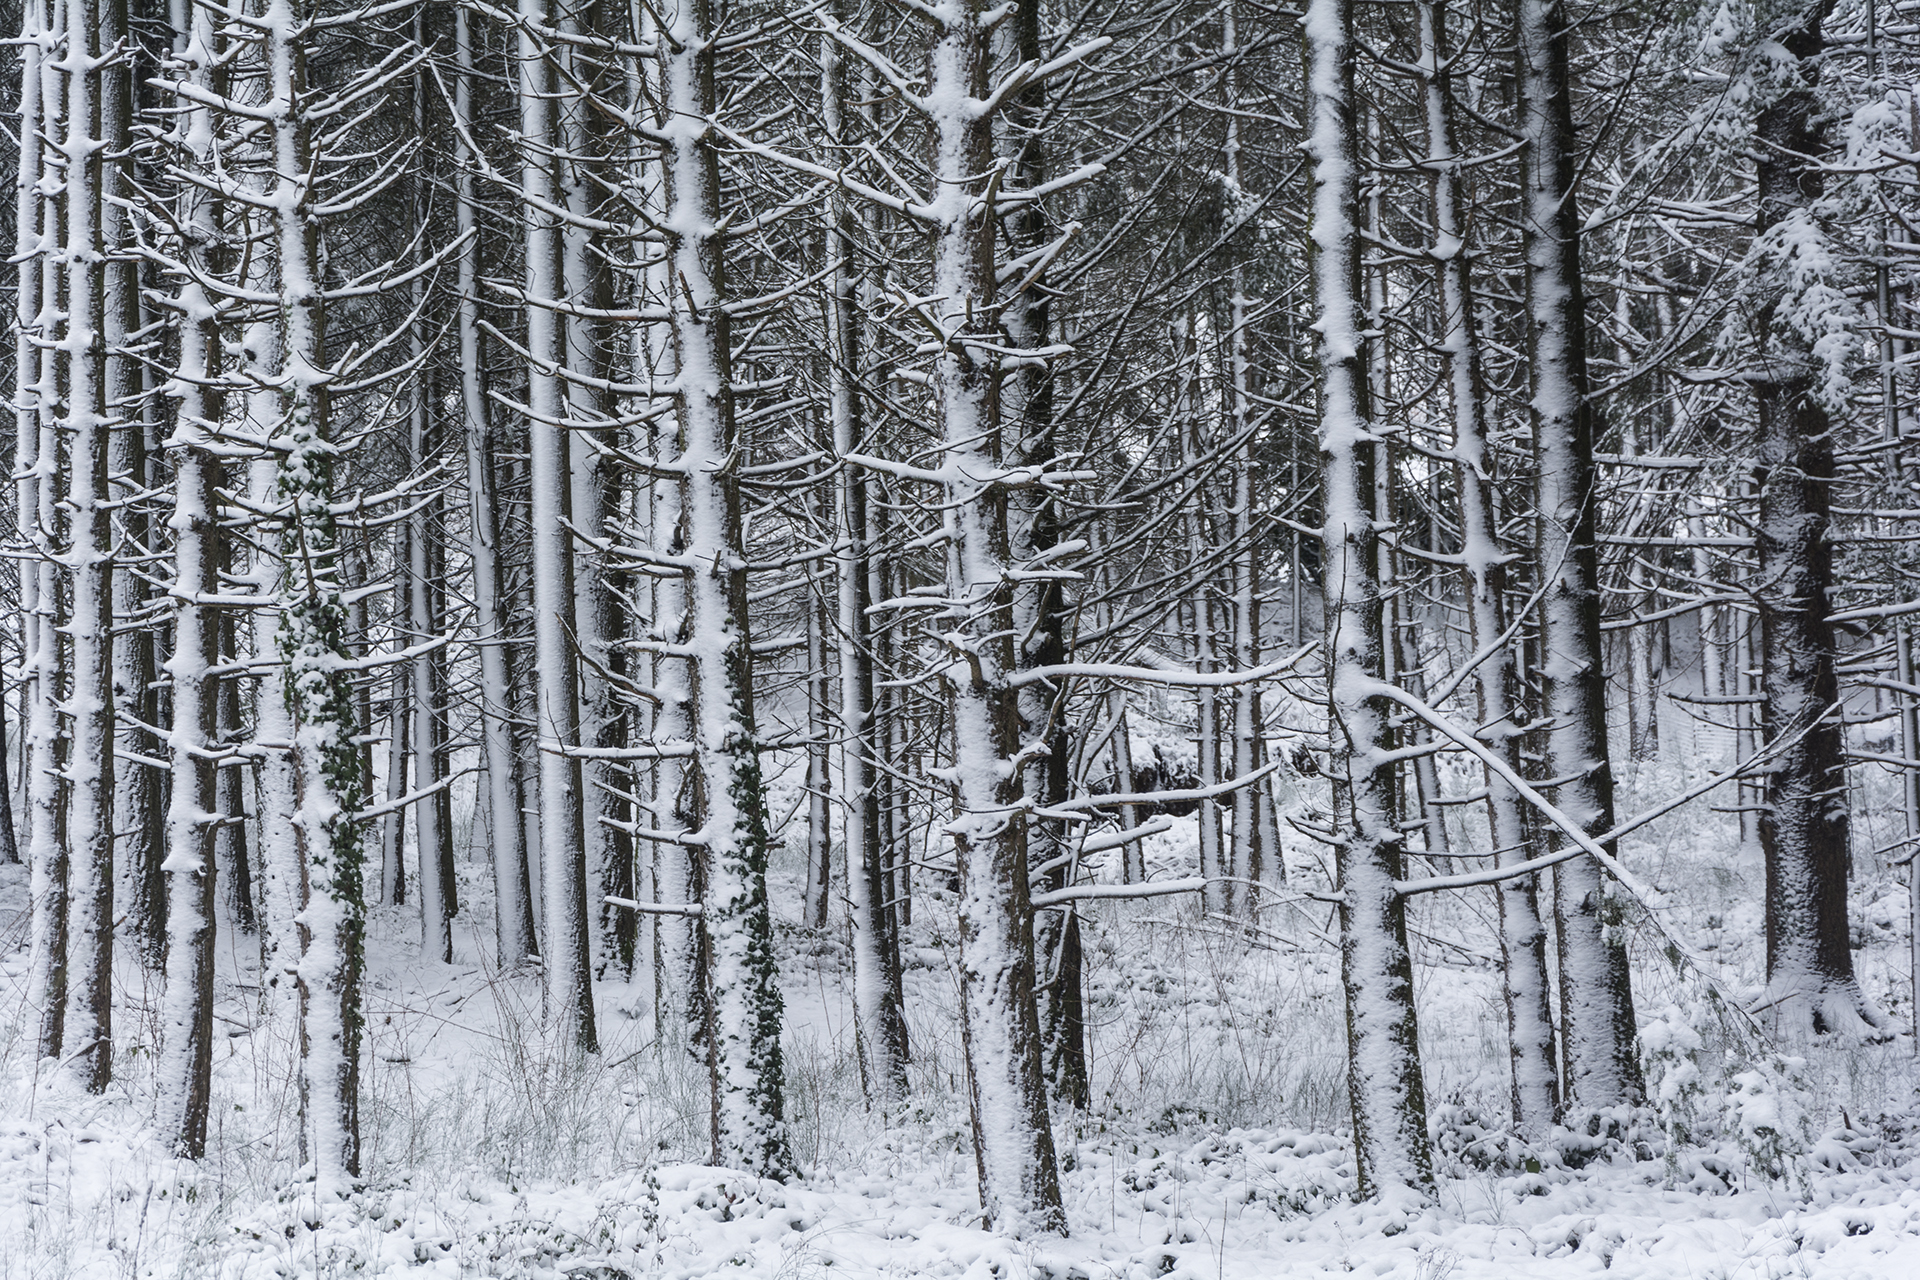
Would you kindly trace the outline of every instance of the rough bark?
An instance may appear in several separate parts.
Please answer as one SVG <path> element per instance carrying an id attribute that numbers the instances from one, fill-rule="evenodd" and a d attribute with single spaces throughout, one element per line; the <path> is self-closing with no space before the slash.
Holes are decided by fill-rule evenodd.
<path id="1" fill-rule="evenodd" d="M 1760 615 L 1761 735 L 1769 743 L 1800 734 L 1774 758 L 1766 774 L 1758 832 L 1766 869 L 1767 1009 L 1771 1020 L 1790 1035 L 1872 1033 L 1886 1020 L 1863 994 L 1853 970 L 1847 916 L 1850 829 L 1831 599 L 1834 581 L 1828 530 L 1835 477 L 1833 422 L 1821 385 L 1822 370 L 1796 309 L 1808 305 L 1782 288 L 1782 296 L 1768 299 L 1756 314 L 1758 365 L 1751 378 L 1757 401 L 1758 571 L 1751 587 Z M 1814 207 L 1825 192 L 1821 158 L 1828 146 L 1815 82 L 1827 47 L 1822 27 L 1830 3 L 1808 4 L 1781 34 L 1780 46 L 1793 60 L 1788 87 L 1757 116 L 1758 235 L 1762 252 L 1784 258 L 1801 251 L 1800 241 L 1825 234 Z"/>
<path id="2" fill-rule="evenodd" d="M 1589 401 L 1578 215 L 1575 197 L 1576 158 L 1568 68 L 1569 21 L 1560 0 L 1522 0 L 1517 8 L 1516 55 L 1522 134 L 1522 231 L 1526 270 L 1531 413 L 1536 459 L 1536 561 L 1542 580 L 1543 710 L 1551 722 L 1543 735 L 1553 801 L 1591 836 L 1614 826 L 1613 783 L 1608 744 L 1600 626 L 1593 407 Z M 1566 1095 L 1584 1106 L 1601 1108 L 1638 1100 L 1641 1091 L 1628 960 L 1607 875 L 1592 859 L 1578 858 L 1555 867 L 1555 913 L 1559 936 L 1561 1009 Z M 1566 839 L 1553 828 L 1549 847 L 1562 848 Z"/>
<path id="3" fill-rule="evenodd" d="M 1392 761 L 1391 703 L 1376 691 L 1387 668 L 1378 554 L 1379 533 L 1372 514 L 1377 435 L 1370 418 L 1358 302 L 1360 265 L 1351 0 L 1314 0 L 1305 17 L 1308 61 L 1308 154 L 1314 170 L 1311 224 L 1322 481 L 1329 764 L 1348 1037 L 1348 1072 L 1360 1193 L 1365 1196 L 1402 1188 L 1428 1192 L 1433 1186 L 1403 900 L 1393 888 L 1402 871 L 1403 837 L 1397 825 Z"/>

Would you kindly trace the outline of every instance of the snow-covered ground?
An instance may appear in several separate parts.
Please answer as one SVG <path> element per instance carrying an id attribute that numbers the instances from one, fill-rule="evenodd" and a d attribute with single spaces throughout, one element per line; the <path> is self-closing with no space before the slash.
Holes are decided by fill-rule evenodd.
<path id="1" fill-rule="evenodd" d="M 169 1158 L 151 1129 L 151 977 L 122 961 L 116 1084 L 98 1099 L 33 1060 L 17 1002 L 25 971 L 23 870 L 0 867 L 0 1276 L 738 1276 L 745 1280 L 827 1277 L 1260 1277 L 1352 1273 L 1423 1280 L 1611 1274 L 1696 1280 L 1920 1276 L 1920 1125 L 1911 1042 L 1815 1048 L 1789 1058 L 1661 958 L 1660 932 L 1641 921 L 1632 933 L 1651 1084 L 1664 1105 L 1526 1147 L 1504 1133 L 1504 1025 L 1486 900 L 1424 898 L 1414 915 L 1425 1070 L 1442 1172 L 1437 1204 L 1351 1204 L 1338 977 L 1324 906 L 1277 909 L 1252 943 L 1176 900 L 1097 904 L 1087 928 L 1093 1111 L 1058 1119 L 1070 1236 L 1017 1242 L 980 1230 L 960 1086 L 952 915 L 935 876 L 922 879 L 907 954 L 915 1094 L 910 1111 L 886 1129 L 861 1107 L 840 941 L 782 926 L 789 1111 L 804 1179 L 784 1187 L 705 1167 L 707 1100 L 672 1013 L 657 1022 L 649 984 L 600 984 L 603 1053 L 582 1063 L 545 1050 L 538 979 L 491 967 L 486 876 L 465 865 L 455 965 L 421 964 L 409 913 L 382 907 L 373 916 L 365 1125 L 370 1187 L 352 1203 L 316 1209 L 294 1178 L 290 1045 L 262 1022 L 249 939 L 223 940 L 211 1152 L 198 1166 Z M 1626 852 L 1666 899 L 1662 923 L 1714 957 L 1729 993 L 1751 992 L 1761 963 L 1758 859 L 1739 847 L 1730 819 L 1698 809 L 1656 822 Z M 1886 867 L 1864 857 L 1856 870 L 1857 956 L 1870 991 L 1904 1023 L 1910 1013 L 1903 889 Z M 1892 786 L 1863 772 L 1855 803 L 1862 850 L 1890 843 Z M 1627 813 L 1684 789 L 1695 765 L 1629 771 Z M 1148 850 L 1156 876 L 1191 870 L 1193 827 L 1184 821 Z M 774 875 L 776 912 L 798 918 L 797 868 L 788 861 Z M 1312 850 L 1289 849 L 1296 884 L 1317 876 Z"/>

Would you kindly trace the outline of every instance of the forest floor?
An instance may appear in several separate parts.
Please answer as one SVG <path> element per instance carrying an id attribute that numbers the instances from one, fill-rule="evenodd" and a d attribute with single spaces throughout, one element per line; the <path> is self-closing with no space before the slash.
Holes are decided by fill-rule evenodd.
<path id="1" fill-rule="evenodd" d="M 485 877 L 465 863 L 455 965 L 421 964 L 415 919 L 398 907 L 373 912 L 364 1124 L 369 1188 L 352 1202 L 318 1211 L 295 1181 L 291 1047 L 260 1017 L 256 954 L 230 930 L 222 943 L 211 1151 L 198 1165 L 169 1158 L 151 1123 L 152 977 L 130 960 L 119 971 L 117 1082 L 97 1099 L 34 1061 L 19 996 L 25 977 L 24 870 L 0 867 L 0 1277 L 646 1276 L 800 1280 L 829 1276 L 1201 1280 L 1352 1273 L 1434 1280 L 1610 1274 L 1695 1280 L 1920 1276 L 1920 1123 L 1912 1042 L 1821 1047 L 1789 1057 L 1714 1009 L 1698 976 L 1674 973 L 1660 958 L 1660 928 L 1634 926 L 1637 990 L 1659 1107 L 1613 1118 L 1613 1142 L 1564 1131 L 1531 1148 L 1504 1134 L 1504 1022 L 1486 902 L 1425 899 L 1414 918 L 1424 1065 L 1441 1170 L 1436 1204 L 1352 1203 L 1337 965 L 1322 907 L 1277 909 L 1251 940 L 1172 901 L 1100 904 L 1086 917 L 1093 1108 L 1057 1121 L 1070 1235 L 1020 1243 L 980 1229 L 960 1079 L 950 899 L 923 882 L 907 951 L 914 1104 L 888 1129 L 861 1106 L 840 940 L 781 925 L 789 1112 L 801 1179 L 784 1186 L 704 1167 L 706 1098 L 673 1016 L 656 1023 L 650 985 L 605 982 L 597 989 L 603 1052 L 584 1061 L 544 1050 L 538 976 L 494 969 Z M 1715 956 L 1726 991 L 1751 994 L 1759 965 L 1758 857 L 1696 814 L 1648 827 L 1628 857 L 1664 894 L 1659 923 Z M 1856 867 L 1856 953 L 1869 990 L 1904 1025 L 1910 1012 L 1904 889 L 1884 865 Z M 1154 876 L 1180 873 L 1193 860 L 1191 822 L 1150 846 Z M 1648 805 L 1688 784 L 1689 770 L 1667 766 L 1634 779 L 1636 802 Z M 797 916 L 796 858 L 773 874 L 776 912 Z M 1888 809 L 1857 809 L 1862 847 L 1881 848 Z M 1316 876 L 1312 850 L 1289 850 L 1295 882 Z"/>

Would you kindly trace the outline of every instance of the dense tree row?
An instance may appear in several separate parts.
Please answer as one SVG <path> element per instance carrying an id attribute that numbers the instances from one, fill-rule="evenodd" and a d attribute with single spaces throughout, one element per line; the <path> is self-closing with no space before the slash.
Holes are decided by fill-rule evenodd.
<path id="1" fill-rule="evenodd" d="M 1662 930 L 1653 894 L 1620 859 L 1615 757 L 1658 758 L 1662 700 L 1733 734 L 1739 760 L 1683 797 L 1736 810 L 1767 866 L 1767 1022 L 1784 1035 L 1887 1033 L 1848 952 L 1848 867 L 1911 849 L 1853 847 L 1846 770 L 1863 757 L 1916 775 L 1908 572 L 1916 127 L 1911 5 L 1799 0 L 1624 5 L 1187 1 L 1102 5 L 675 3 L 23 0 L 19 35 L 8 596 L 6 850 L 30 865 L 38 1048 L 104 1090 L 114 1070 L 114 950 L 164 974 L 155 1093 L 179 1154 L 206 1147 L 216 929 L 257 938 L 266 1015 L 297 1032 L 304 1160 L 324 1195 L 356 1184 L 367 902 L 417 909 L 424 956 L 452 959 L 457 916 L 488 911 L 492 961 L 539 972 L 553 1037 L 596 1053 L 595 977 L 642 981 L 709 1075 L 714 1162 L 786 1177 L 778 958 L 766 871 L 778 840 L 803 854 L 802 927 L 845 932 L 866 1097 L 892 1115 L 909 1089 L 901 937 L 930 902 L 956 913 L 967 1083 L 984 1212 L 1010 1232 L 1063 1228 L 1050 1111 L 1088 1103 L 1078 901 L 1181 893 L 1251 939 L 1303 903 L 1336 908 L 1362 1191 L 1431 1186 L 1407 912 L 1427 893 L 1489 893 L 1497 903 L 1518 1131 L 1601 1122 L 1641 1100 L 1627 926 Z M 1144 842 L 1191 819 L 1194 875 L 1148 880 Z M 457 829 L 468 806 L 491 892 L 462 900 Z M 1861 718 L 1906 728 L 1897 754 L 1844 731 Z M 1158 715 L 1192 750 L 1139 754 Z M 791 815 L 768 802 L 778 772 L 805 779 Z"/>

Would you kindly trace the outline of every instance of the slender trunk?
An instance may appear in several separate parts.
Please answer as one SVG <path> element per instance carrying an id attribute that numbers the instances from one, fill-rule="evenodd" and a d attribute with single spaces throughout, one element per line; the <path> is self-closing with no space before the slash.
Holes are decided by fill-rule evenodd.
<path id="1" fill-rule="evenodd" d="M 1454 427 L 1454 464 L 1460 496 L 1462 564 L 1473 646 L 1476 652 L 1502 638 L 1510 624 L 1506 606 L 1508 553 L 1499 536 L 1497 457 L 1490 444 L 1463 217 L 1460 164 L 1455 145 L 1444 0 L 1421 0 L 1419 8 L 1426 108 L 1443 331 L 1442 340 Z M 1531 1140 L 1543 1139 L 1558 1114 L 1559 1103 L 1546 957 L 1546 930 L 1539 911 L 1536 875 L 1523 875 L 1502 880 L 1496 887 L 1510 1043 L 1512 1113 L 1519 1132 Z M 1523 704 L 1512 643 L 1501 643 L 1477 668 L 1480 738 L 1517 773 L 1522 769 L 1522 731 L 1515 714 Z M 1486 771 L 1489 828 L 1497 867 L 1523 861 L 1534 853 L 1519 795 L 1502 774 Z"/>
<path id="2" fill-rule="evenodd" d="M 1522 131 L 1522 231 L 1526 265 L 1531 414 L 1536 454 L 1537 562 L 1542 579 L 1543 681 L 1547 767 L 1556 804 L 1593 836 L 1614 826 L 1613 785 L 1609 754 L 1601 647 L 1594 462 L 1594 415 L 1588 392 L 1568 49 L 1571 25 L 1560 0 L 1519 0 L 1516 51 Z M 1582 857 L 1555 867 L 1555 911 L 1559 934 L 1562 1038 L 1568 1099 L 1597 1109 L 1637 1100 L 1641 1093 L 1628 959 L 1618 917 L 1620 908 L 1598 863 Z M 1557 828 L 1550 833 L 1551 848 L 1567 843 Z"/>
<path id="3" fill-rule="evenodd" d="M 387 758 L 384 800 L 391 805 L 407 793 L 408 766 L 413 725 L 410 709 L 411 665 L 395 661 L 386 711 L 387 727 Z M 406 872 L 405 843 L 406 812 L 397 806 L 381 820 L 381 859 L 379 900 L 383 905 L 398 906 L 408 901 L 412 879 Z M 404 564 L 408 534 L 400 535 L 399 557 Z M 395 649 L 404 648 L 404 637 L 396 636 Z"/>
<path id="4" fill-rule="evenodd" d="M 1400 1186 L 1426 1191 L 1433 1186 L 1403 900 L 1392 886 L 1402 872 L 1403 837 L 1395 820 L 1393 765 L 1380 758 L 1394 748 L 1391 703 L 1374 691 L 1387 670 L 1376 524 L 1372 515 L 1377 436 L 1371 422 L 1359 325 L 1360 239 L 1353 79 L 1352 0 L 1313 0 L 1307 14 L 1309 157 L 1313 166 L 1312 221 L 1324 520 L 1322 539 L 1326 606 L 1324 654 L 1328 678 L 1329 751 L 1349 1053 L 1348 1072 L 1360 1193 L 1365 1196 Z"/>
<path id="5" fill-rule="evenodd" d="M 172 649 L 166 668 L 172 688 L 172 716 L 167 745 L 170 773 L 166 860 L 167 910 L 166 986 L 161 1009 L 161 1051 L 156 1064 L 156 1122 L 175 1154 L 198 1159 L 204 1152 L 210 1107 L 213 1000 L 215 872 L 212 815 L 215 798 L 215 766 L 210 754 L 216 731 L 216 683 L 207 670 L 219 660 L 216 615 L 205 600 L 219 591 L 218 458 L 209 446 L 223 408 L 213 382 L 221 361 L 216 312 L 198 280 L 206 269 L 214 222 L 210 197 L 192 182 L 181 183 L 176 217 L 196 272 L 182 285 L 174 301 L 180 312 L 178 377 L 170 386 L 180 400 L 168 449 L 174 456 Z M 209 11 L 175 0 L 172 72 L 197 91 L 209 89 L 217 50 Z M 212 173 L 213 145 L 207 111 L 184 93 L 174 99 L 182 114 L 180 166 L 192 176 Z"/>
<path id="6" fill-rule="evenodd" d="M 42 126 L 41 61 L 46 48 L 44 0 L 24 0 L 18 54 L 20 65 L 19 132 L 20 147 L 14 185 L 15 245 L 14 483 L 16 530 L 21 547 L 36 546 L 38 506 L 39 399 L 46 393 L 39 380 L 39 324 L 42 272 L 47 268 L 39 252 L 42 211 L 38 186 L 42 160 L 36 139 Z M 38 686 L 40 626 L 37 565 L 23 558 L 18 567 L 23 725 L 30 726 L 39 697 Z M 31 846 L 34 808 L 31 771 L 35 735 L 29 726 L 21 742 L 27 777 L 28 838 Z M 21 860 L 12 825 L 13 782 L 10 776 L 0 788 L 6 795 L 4 840 L 12 863 Z M 4 769 L 5 754 L 0 752 L 0 769 Z"/>
<path id="7" fill-rule="evenodd" d="M 551 26 L 548 0 L 520 0 L 518 67 L 527 308 L 529 470 L 539 803 L 540 863 L 546 929 L 543 952 L 549 1010 L 579 1052 L 598 1052 L 591 978 L 581 769 L 577 756 L 579 703 L 572 640 L 575 616 L 566 407 L 561 381 L 554 372 L 562 356 L 561 325 L 553 303 L 559 297 L 561 236 L 550 209 L 555 202 L 551 108 L 554 80 L 538 28 Z"/>
<path id="8" fill-rule="evenodd" d="M 144 325 L 139 257 L 128 251 L 126 157 L 132 144 L 133 78 L 129 61 L 123 58 L 102 69 L 101 111 L 107 162 L 100 213 L 107 272 L 105 326 L 107 398 L 116 426 L 110 444 L 109 473 L 136 494 L 157 487 L 149 440 L 157 425 L 156 373 L 127 348 Z M 164 876 L 158 868 L 165 855 L 165 777 L 161 770 L 136 763 L 115 770 L 117 879 L 129 936 L 153 969 L 164 964 Z M 118 751 L 152 760 L 165 750 L 152 729 L 161 719 L 155 668 L 157 629 L 146 617 L 152 592 L 146 576 L 123 559 L 114 569 L 113 608 L 116 617 L 138 624 L 120 626 L 114 642 L 113 700 L 120 719 Z M 154 551 L 151 500 L 135 496 L 121 510 L 125 547 L 135 556 Z M 104 0 L 101 47 L 112 48 L 127 36 L 128 13 L 124 0 Z"/>
<path id="9" fill-rule="evenodd" d="M 842 847 L 853 958 L 854 1013 L 863 1084 L 870 1108 L 884 1117 L 892 1116 L 906 1095 L 908 1046 L 898 948 L 889 946 L 883 777 L 876 757 L 881 725 L 875 714 L 875 646 L 871 618 L 874 549 L 867 474 L 858 466 L 842 465 L 836 480 L 836 617 L 843 825 Z M 833 452 L 841 458 L 867 446 L 863 377 L 866 357 L 859 293 L 857 219 L 846 194 L 836 191 L 827 204 L 827 236 L 833 265 L 828 313 L 830 416 Z M 822 106 L 827 145 L 837 155 L 853 140 L 844 112 L 846 80 L 842 51 L 831 37 L 821 38 Z"/>
<path id="10" fill-rule="evenodd" d="M 43 1058 L 61 1055 L 68 976 L 69 849 L 62 779 L 67 760 L 67 742 L 58 713 L 66 678 L 59 562 L 61 443 L 57 410 L 62 393 L 55 326 L 63 306 L 59 253 L 63 232 L 60 201 L 42 190 L 37 200 L 22 207 L 24 217 L 38 210 L 40 227 L 35 250 L 40 256 L 34 338 L 38 359 L 30 388 L 35 417 L 22 428 L 37 435 L 32 465 L 31 508 L 23 500 L 22 517 L 32 556 L 22 561 L 22 579 L 31 578 L 30 598 L 27 704 L 24 750 L 27 779 L 27 824 L 31 911 L 28 1007 L 38 1011 L 38 1052 Z M 38 0 L 25 0 L 36 52 L 28 61 L 38 74 L 40 139 L 58 137 L 63 103 L 57 53 L 61 37 Z M 42 145 L 22 138 L 23 170 L 31 151 L 36 169 L 50 168 Z"/>
<path id="11" fill-rule="evenodd" d="M 824 930 L 828 923 L 832 875 L 829 723 L 832 715 L 828 690 L 831 682 L 826 655 L 826 609 L 810 576 L 802 600 L 806 646 L 807 756 L 807 817 L 802 915 L 803 926 Z M 821 509 L 813 514 L 818 527 L 828 527 L 824 499 L 815 498 Z"/>
<path id="12" fill-rule="evenodd" d="M 188 386 L 172 447 L 175 453 L 173 652 L 167 664 L 173 687 L 173 718 L 168 744 L 171 774 L 167 856 L 169 941 L 161 1019 L 162 1049 L 156 1072 L 158 1124 L 176 1154 L 197 1159 L 204 1154 L 210 1106 L 213 1003 L 215 872 L 212 817 L 215 798 L 215 765 L 210 756 L 215 741 L 217 681 L 209 672 L 219 659 L 217 618 L 203 600 L 218 593 L 217 459 L 207 447 L 208 427 L 217 421 L 211 395 L 192 376 L 206 367 L 208 344 L 190 310 L 182 332 L 182 386 Z M 182 301 L 205 301 L 192 285 Z"/>
<path id="13" fill-rule="evenodd" d="M 527 884 L 526 847 L 510 717 L 507 631 L 499 538 L 498 488 L 495 471 L 496 438 L 485 388 L 480 343 L 479 306 L 480 249 L 471 155 L 465 142 L 472 124 L 473 53 L 468 10 L 460 6 L 454 11 L 457 78 L 455 82 L 457 231 L 465 237 L 457 263 L 458 333 L 470 512 L 468 548 L 471 557 L 481 685 L 479 705 L 495 897 L 496 937 L 502 967 L 521 962 L 537 950 Z"/>
<path id="14" fill-rule="evenodd" d="M 103 210 L 105 187 L 122 160 L 104 155 L 102 75 L 106 0 L 65 0 L 67 96 L 64 140 L 66 225 L 65 245 L 67 410 L 64 422 L 70 449 L 66 498 L 71 539 L 66 561 L 71 581 L 72 680 L 66 707 L 72 721 L 67 830 L 73 878 L 69 917 L 73 964 L 63 1048 L 79 1061 L 80 1073 L 91 1092 L 103 1092 L 112 1074 L 111 1001 L 114 868 L 113 534 L 110 520 L 109 451 L 113 425 L 106 343 L 108 270 Z"/>
<path id="15" fill-rule="evenodd" d="M 298 918 L 302 1129 L 304 1153 L 318 1196 L 342 1198 L 358 1183 L 360 1167 L 359 1076 L 364 1022 L 361 987 L 364 964 L 363 844 L 352 813 L 364 803 L 349 681 L 342 555 L 331 509 L 334 446 L 329 437 L 329 395 L 320 271 L 320 221 L 311 184 L 315 170 L 309 131 L 306 49 L 312 34 L 294 13 L 292 0 L 270 0 L 265 13 L 275 185 L 271 198 L 279 294 L 280 368 L 273 382 L 280 399 L 276 485 L 281 517 L 278 638 L 282 695 L 289 720 L 293 845 L 305 880 Z"/>
<path id="16" fill-rule="evenodd" d="M 439 794 L 421 797 L 413 805 L 419 871 L 414 892 L 420 908 L 422 957 L 448 963 L 452 960 L 451 919 L 457 908 L 451 885 L 454 877 L 452 832 Z M 409 664 L 412 776 L 414 789 L 423 792 L 441 782 L 444 753 L 442 737 L 444 675 L 439 650 L 415 653 Z M 432 542 L 439 535 L 436 499 L 422 499 L 408 521 L 405 579 L 408 622 L 406 639 L 412 647 L 425 646 L 439 634 L 440 622 L 433 597 Z M 409 436 L 409 459 L 411 474 L 422 475 L 434 451 L 428 389 L 422 380 L 413 388 Z M 415 361 L 423 359 L 425 343 L 420 320 L 413 324 L 412 344 Z"/>

